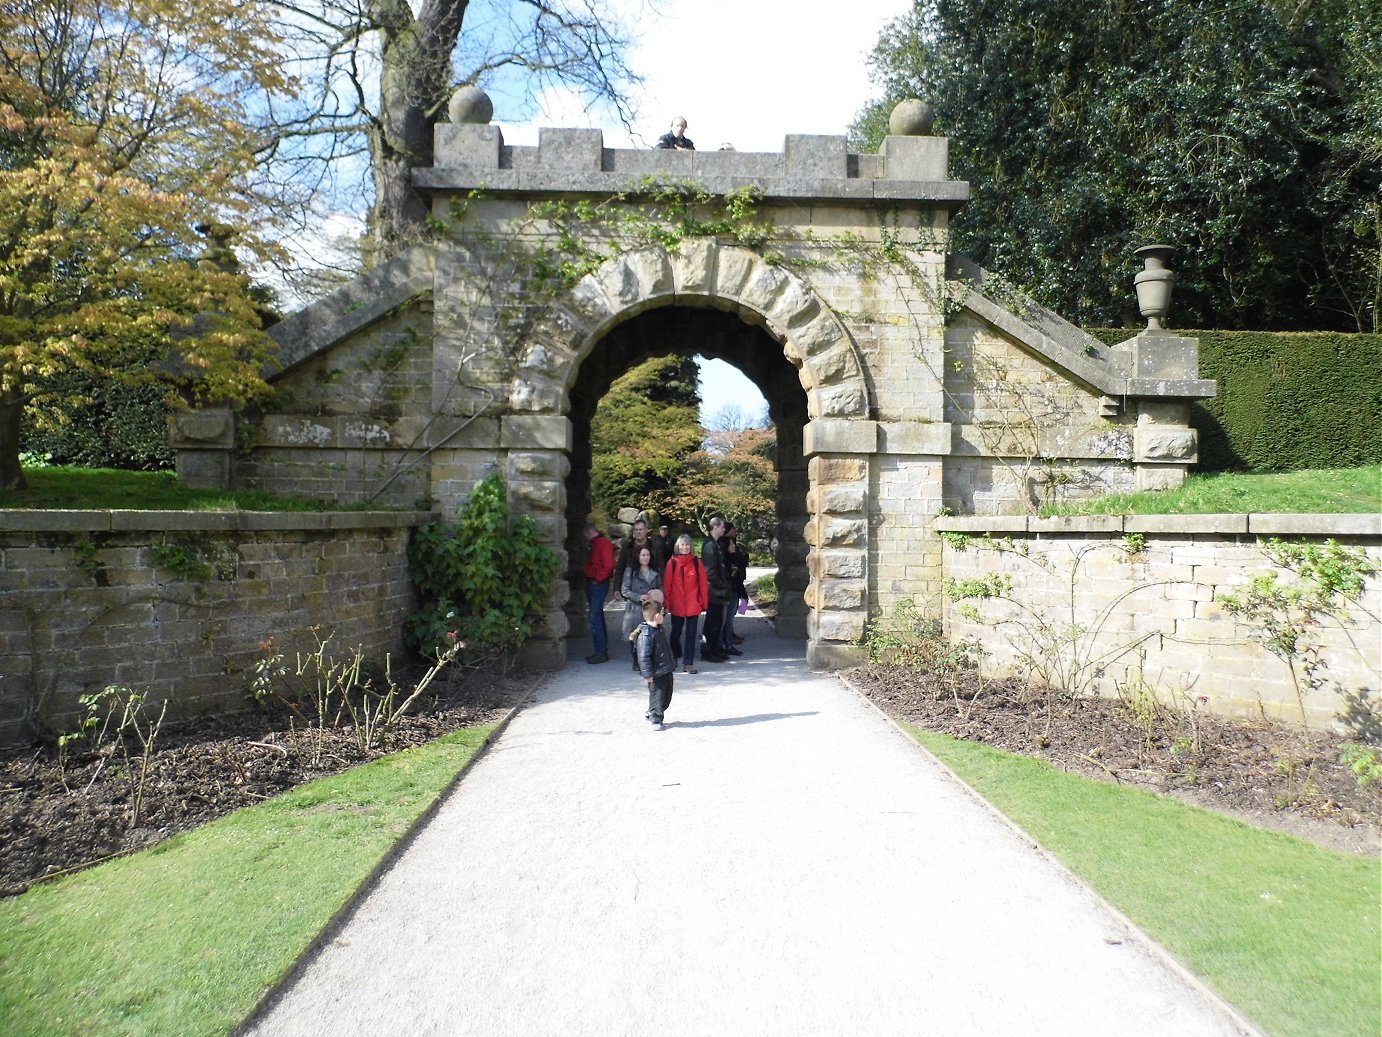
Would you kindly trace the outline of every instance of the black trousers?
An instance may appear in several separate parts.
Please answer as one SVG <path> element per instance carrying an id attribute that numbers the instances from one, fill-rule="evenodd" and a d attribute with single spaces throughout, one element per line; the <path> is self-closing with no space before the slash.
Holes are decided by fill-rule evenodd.
<path id="1" fill-rule="evenodd" d="M 649 697 L 648 715 L 655 722 L 661 723 L 672 698 L 673 690 L 673 673 L 653 677 L 652 683 L 648 685 Z"/>
<path id="2" fill-rule="evenodd" d="M 718 655 L 723 656 L 724 652 L 721 643 L 726 605 L 722 603 L 709 603 L 705 614 L 704 637 L 706 646 L 702 656 Z"/>

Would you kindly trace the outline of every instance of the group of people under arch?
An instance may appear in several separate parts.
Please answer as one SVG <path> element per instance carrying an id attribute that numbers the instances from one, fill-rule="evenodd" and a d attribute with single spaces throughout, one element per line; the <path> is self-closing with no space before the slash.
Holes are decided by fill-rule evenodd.
<path id="1" fill-rule="evenodd" d="M 747 552 L 738 545 L 735 525 L 715 516 L 697 556 L 691 534 L 673 535 L 667 525 L 660 526 L 656 536 L 651 535 L 646 520 L 638 519 L 616 555 L 613 543 L 592 523 L 585 527 L 588 550 L 584 571 L 592 652 L 585 660 L 592 665 L 609 661 L 609 646 L 604 607 L 611 585 L 625 603 L 621 635 L 628 641 L 634 670 L 639 667 L 634 637 L 648 603 L 658 604 L 670 619 L 669 644 L 674 664 L 690 675 L 697 672 L 697 660 L 721 664 L 742 653 L 738 646 L 744 639 L 734 631 L 734 619 L 742 602 L 746 608 Z"/>

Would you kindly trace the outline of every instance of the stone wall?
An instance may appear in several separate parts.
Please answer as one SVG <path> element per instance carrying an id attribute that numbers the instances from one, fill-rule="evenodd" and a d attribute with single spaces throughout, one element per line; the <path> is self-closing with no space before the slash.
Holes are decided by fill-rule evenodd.
<path id="1" fill-rule="evenodd" d="M 1382 708 L 1382 578 L 1382 517 L 1370 515 L 1186 515 L 1044 519 L 1020 517 L 939 519 L 938 527 L 946 533 L 943 568 L 948 582 L 1011 580 L 1011 590 L 1001 598 L 948 596 L 944 608 L 945 631 L 950 640 L 978 640 L 986 651 L 985 668 L 1031 676 L 1034 664 L 1023 653 L 1059 659 L 1076 684 L 1103 695 L 1140 687 L 1154 689 L 1162 704 L 1184 708 L 1191 700 L 1212 711 L 1241 716 L 1269 715 L 1322 728 L 1338 724 L 1353 702 Z M 1273 566 L 1261 543 L 1270 538 L 1319 544 L 1330 538 L 1365 554 L 1373 568 L 1360 603 L 1310 629 L 1307 638 L 1321 648 L 1328 675 L 1326 686 L 1298 698 L 1288 665 L 1252 639 L 1252 627 L 1224 611 L 1222 594 L 1241 591 L 1255 577 L 1275 570 L 1284 584 L 1294 583 L 1294 576 Z M 1055 653 L 1049 650 L 1057 638 L 1066 638 Z"/>
<path id="2" fill-rule="evenodd" d="M 13 744 L 31 737 L 36 723 L 49 731 L 72 730 L 80 714 L 78 697 L 117 684 L 170 702 L 169 716 L 247 709 L 244 671 L 259 655 L 259 644 L 270 637 L 289 653 L 311 645 L 310 627 L 334 638 L 344 651 L 358 644 L 371 656 L 402 652 L 401 622 L 416 608 L 405 554 L 410 531 L 431 516 L 414 512 L 305 514 L 291 513 L 79 511 L 0 511 L 0 744 Z"/>

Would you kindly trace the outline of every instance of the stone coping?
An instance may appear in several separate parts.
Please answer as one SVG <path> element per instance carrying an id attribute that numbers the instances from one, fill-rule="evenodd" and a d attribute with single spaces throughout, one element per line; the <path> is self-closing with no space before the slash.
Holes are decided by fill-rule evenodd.
<path id="1" fill-rule="evenodd" d="M 104 510 L 0 509 L 0 532 L 180 532 L 184 531 L 239 532 L 299 530 L 312 531 L 383 529 L 417 526 L 439 518 L 436 514 L 424 511 L 363 511 L 317 512 Z"/>
<path id="2" fill-rule="evenodd" d="M 936 519 L 935 529 L 948 532 L 1011 534 L 1015 533 L 1108 534 L 1131 533 L 1184 535 L 1188 534 L 1278 536 L 1357 537 L 1382 538 L 1382 514 L 1355 513 L 1282 513 L 1278 514 L 1201 514 L 1056 517 L 1044 518 L 1022 515 L 970 516 L 941 516 Z"/>

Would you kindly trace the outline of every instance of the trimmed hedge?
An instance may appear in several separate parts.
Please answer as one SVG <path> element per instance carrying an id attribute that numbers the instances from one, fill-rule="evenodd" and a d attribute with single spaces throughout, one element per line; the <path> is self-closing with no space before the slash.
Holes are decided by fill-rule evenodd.
<path id="1" fill-rule="evenodd" d="M 1192 406 L 1191 422 L 1199 434 L 1199 470 L 1264 472 L 1359 466 L 1382 463 L 1382 334 L 1308 333 L 1180 330 L 1176 333 L 1199 338 L 1200 376 L 1217 380 L 1218 396 Z M 1142 329 L 1086 329 L 1110 346 L 1135 335 Z"/>

